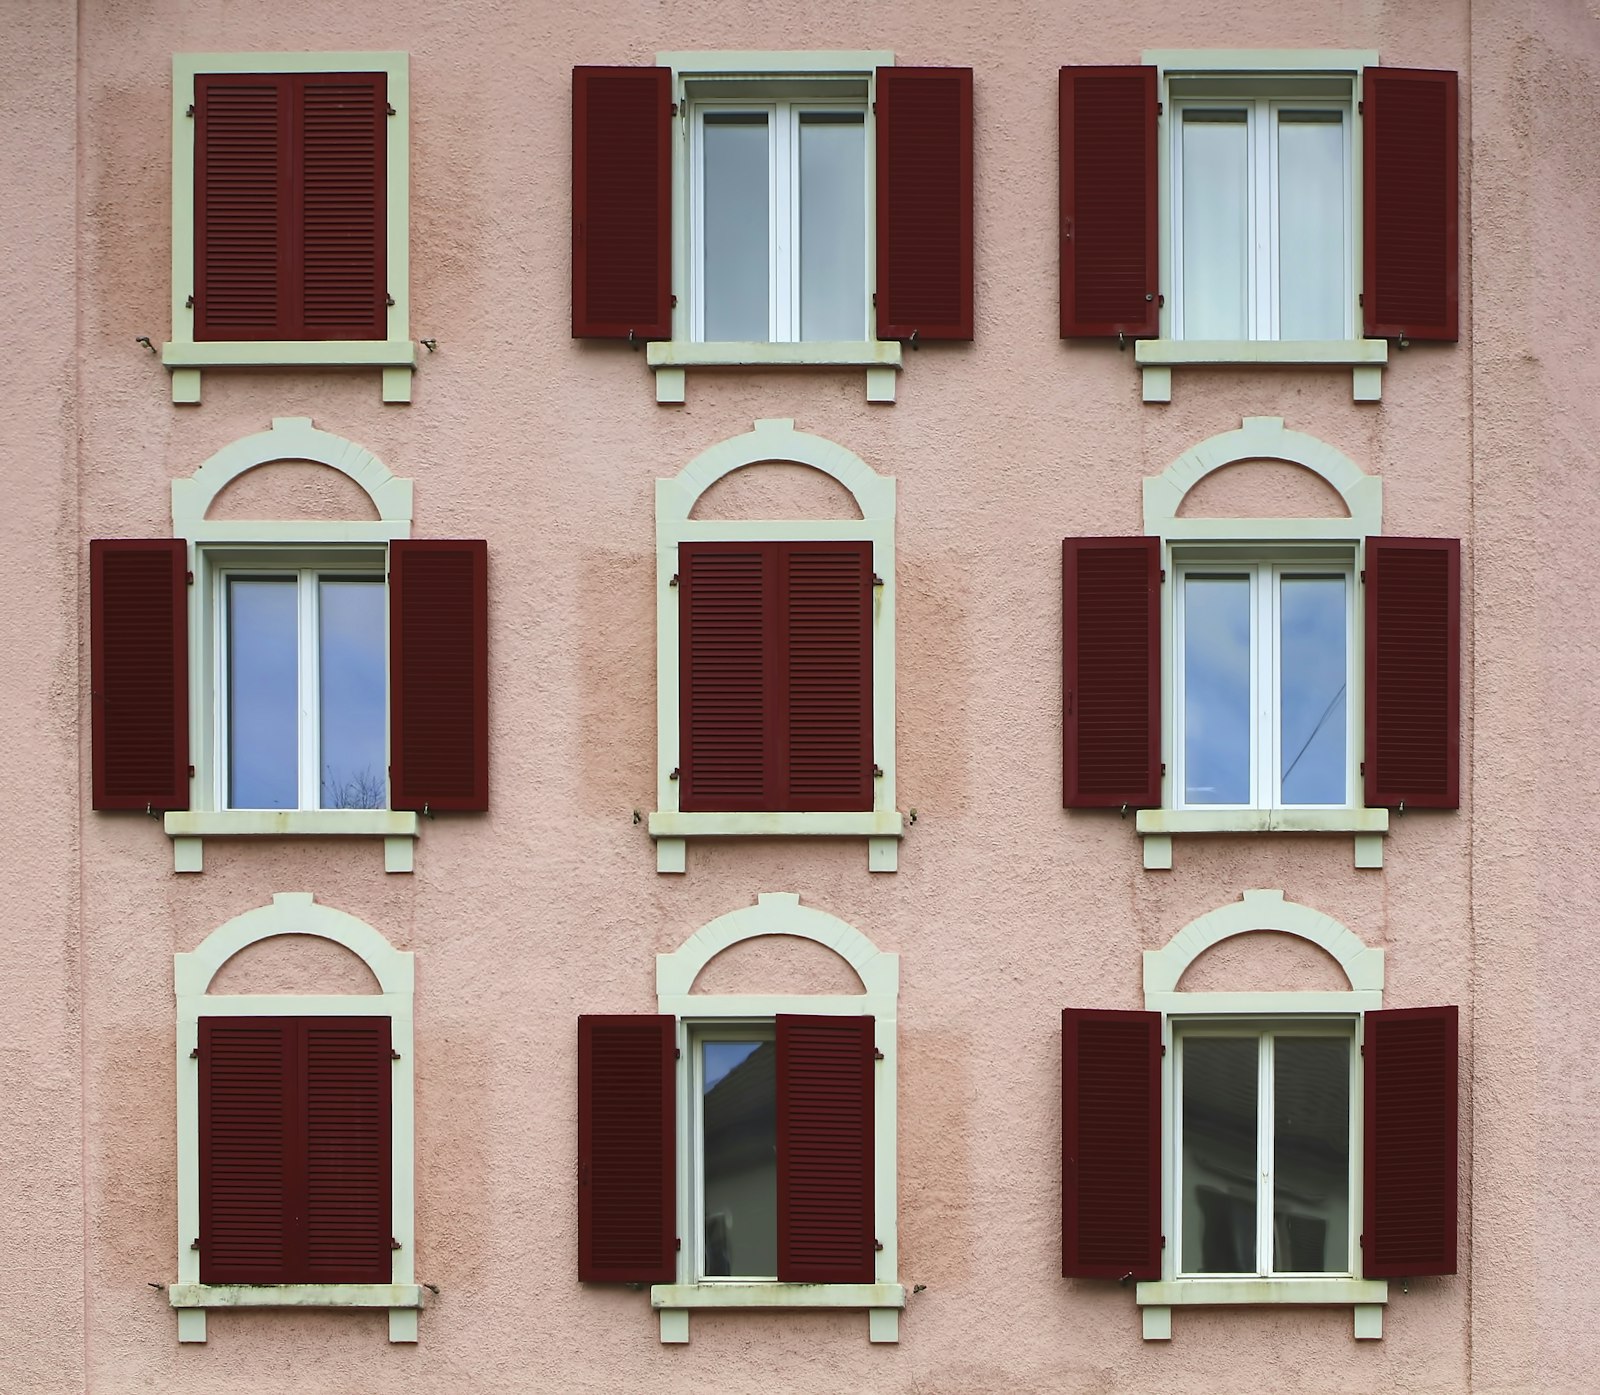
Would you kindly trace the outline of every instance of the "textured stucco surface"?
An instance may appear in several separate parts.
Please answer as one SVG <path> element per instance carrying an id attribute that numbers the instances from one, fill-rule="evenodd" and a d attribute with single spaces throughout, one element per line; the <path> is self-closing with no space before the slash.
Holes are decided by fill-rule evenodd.
<path id="1" fill-rule="evenodd" d="M 609 6 L 202 0 L 31 0 L 9 6 L 0 46 L 8 385 L 0 400 L 7 639 L 0 679 L 15 800 L 0 827 L 0 884 L 13 920 L 0 945 L 7 1046 L 0 1056 L 0 1248 L 10 1264 L 0 1389 L 40 1395 L 521 1391 L 1081 1392 L 1591 1392 L 1599 1369 L 1600 1090 L 1593 1064 L 1593 809 L 1599 801 L 1595 550 L 1600 428 L 1594 229 L 1600 226 L 1600 23 L 1583 0 L 1043 3 L 619 0 Z M 170 480 L 279 416 L 309 416 L 416 482 L 416 536 L 490 540 L 493 814 L 428 821 L 412 876 L 388 876 L 368 840 L 211 841 L 202 877 L 178 877 L 158 823 L 88 810 L 87 538 L 167 534 Z M 1259 414 L 1324 440 L 1385 481 L 1386 532 L 1464 538 L 1463 810 L 1395 819 L 1381 872 L 1354 870 L 1349 837 L 1179 839 L 1172 872 L 1145 873 L 1130 818 L 1060 810 L 1060 538 L 1141 531 L 1141 483 L 1197 442 Z M 1387 1003 L 1463 1007 L 1462 1274 L 1395 1288 L 1381 1343 L 1355 1343 L 1348 1310 L 1178 1311 L 1171 1344 L 1144 1344 L 1128 1291 L 1059 1275 L 1059 1009 L 1140 1005 L 1140 953 L 1249 887 L 1280 887 L 1387 951 Z M 976 69 L 977 342 L 908 352 L 895 406 L 865 404 L 861 371 L 691 372 L 686 405 L 658 408 L 642 353 L 569 339 L 569 68 L 651 60 L 659 48 L 873 48 Z M 1376 48 L 1386 63 L 1462 72 L 1463 342 L 1393 353 L 1380 404 L 1352 404 L 1349 370 L 1175 370 L 1171 405 L 1143 406 L 1131 353 L 1056 338 L 1056 67 L 1224 42 L 1234 46 Z M 900 1277 L 918 1285 L 896 1346 L 869 1346 L 861 1314 L 695 1314 L 688 1348 L 662 1348 L 644 1295 L 575 1283 L 575 1015 L 654 1011 L 654 956 L 763 890 L 793 890 L 900 955 Z M 869 876 L 862 845 L 781 840 L 690 845 L 688 875 L 662 878 L 634 812 L 655 802 L 653 482 L 761 417 L 790 417 L 898 479 L 899 804 L 919 810 L 893 876 Z M 417 1274 L 438 1285 L 415 1347 L 390 1346 L 377 1313 L 215 1313 L 207 1345 L 180 1347 L 164 1294 L 176 1262 L 172 954 L 283 890 L 309 890 L 417 954 Z M 203 406 L 174 408 L 164 370 L 133 338 L 167 335 L 170 60 L 173 51 L 371 48 L 412 54 L 413 334 L 438 338 L 407 407 L 380 404 L 377 373 L 207 372 Z M 249 475 L 217 503 L 217 516 L 369 514 L 342 486 L 294 466 Z M 842 500 L 781 470 L 739 472 L 706 497 L 700 516 L 840 513 Z M 1208 987 L 1323 987 L 1327 967 L 1267 944 L 1222 946 L 1190 975 Z M 753 944 L 706 970 L 702 990 L 839 985 L 839 971 L 789 947 Z M 1317 513 L 1319 496 L 1268 464 L 1208 480 L 1209 510 Z M 275 946 L 225 970 L 230 985 L 364 987 L 339 956 L 294 964 Z"/>

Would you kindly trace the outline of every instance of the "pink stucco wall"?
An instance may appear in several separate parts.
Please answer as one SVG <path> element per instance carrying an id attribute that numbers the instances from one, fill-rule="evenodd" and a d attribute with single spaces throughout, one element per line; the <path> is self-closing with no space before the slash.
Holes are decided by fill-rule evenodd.
<path id="1" fill-rule="evenodd" d="M 1595 552 L 1600 428 L 1594 229 L 1600 226 L 1600 21 L 1577 0 L 1300 3 L 815 0 L 781 9 L 740 0 L 618 0 L 612 5 L 33 0 L 8 6 L 0 46 L 6 387 L 0 398 L 8 807 L 1 824 L 0 1252 L 8 1275 L 0 1390 L 23 1392 L 807 1391 L 1592 1392 L 1600 1365 L 1600 1093 L 1592 1053 L 1600 980 L 1592 968 L 1600 660 Z M 88 810 L 87 538 L 168 533 L 168 481 L 277 416 L 309 416 L 416 481 L 417 535 L 490 540 L 494 813 L 429 822 L 412 876 L 387 876 L 368 842 L 209 842 L 203 876 L 179 877 L 155 822 Z M 1129 822 L 1060 810 L 1059 539 L 1140 530 L 1140 480 L 1246 415 L 1280 416 L 1384 477 L 1387 532 L 1464 539 L 1463 810 L 1397 818 L 1381 873 L 1353 869 L 1349 837 L 1180 841 L 1172 872 L 1145 873 Z M 1348 1310 L 1177 1312 L 1171 1344 L 1143 1344 L 1131 1293 L 1059 1275 L 1059 1009 L 1140 1005 L 1140 953 L 1248 887 L 1280 887 L 1387 949 L 1389 1004 L 1460 1003 L 1463 1015 L 1462 1272 L 1394 1291 L 1381 1343 L 1355 1343 Z M 908 353 L 897 405 L 867 406 L 859 372 L 691 374 L 686 406 L 658 408 L 641 354 L 568 338 L 569 68 L 651 60 L 657 48 L 872 48 L 976 69 L 977 342 Z M 1171 405 L 1143 406 L 1130 354 L 1057 339 L 1055 69 L 1219 42 L 1235 46 L 1377 48 L 1386 62 L 1462 73 L 1463 340 L 1396 353 L 1378 405 L 1353 405 L 1347 372 L 1178 371 Z M 654 1010 L 654 955 L 763 890 L 793 890 L 901 955 L 900 1277 L 918 1285 L 896 1346 L 869 1346 L 860 1314 L 696 1314 L 689 1348 L 662 1347 L 644 1296 L 575 1282 L 574 1016 Z M 691 845 L 688 876 L 662 877 L 632 811 L 654 807 L 653 479 L 774 415 L 844 445 L 899 481 L 899 804 L 919 810 L 894 876 L 869 876 L 861 843 Z M 309 890 L 417 953 L 417 1272 L 440 1287 L 414 1348 L 388 1344 L 381 1314 L 213 1314 L 207 1345 L 181 1347 L 162 1291 L 175 1274 L 174 953 L 280 890 Z M 133 338 L 168 334 L 170 57 L 174 51 L 400 49 L 412 54 L 413 333 L 438 338 L 409 406 L 382 406 L 375 373 L 207 373 L 202 407 L 174 408 L 162 367 Z M 1321 987 L 1323 971 L 1269 945 L 1194 968 L 1195 982 Z M 295 468 L 218 509 L 248 516 L 276 497 L 289 517 L 347 504 Z M 749 948 L 711 986 L 832 981 L 802 954 L 766 964 Z M 705 502 L 709 513 L 761 512 L 784 484 L 750 479 Z M 228 971 L 254 987 L 305 979 L 277 950 Z M 360 973 L 333 959 L 322 982 L 360 991 Z"/>

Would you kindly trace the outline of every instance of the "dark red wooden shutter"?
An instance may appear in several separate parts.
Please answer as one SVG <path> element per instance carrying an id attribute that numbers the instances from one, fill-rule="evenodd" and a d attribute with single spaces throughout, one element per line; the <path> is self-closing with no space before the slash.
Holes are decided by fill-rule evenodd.
<path id="1" fill-rule="evenodd" d="M 1159 807 L 1161 799 L 1160 672 L 1160 545 L 1156 537 L 1066 539 L 1063 544 L 1064 742 L 1066 807 Z"/>
<path id="2" fill-rule="evenodd" d="M 385 1016 L 366 1017 L 311 1017 L 298 1020 L 304 1100 L 305 1188 L 303 1222 L 306 1281 L 324 1283 L 389 1283 L 392 1277 L 391 1124 L 393 1066 L 391 1020 Z"/>
<path id="3" fill-rule="evenodd" d="M 1369 807 L 1452 808 L 1459 807 L 1460 540 L 1371 537 L 1366 540 L 1365 572 L 1366 665 L 1365 800 Z"/>
<path id="4" fill-rule="evenodd" d="M 1453 341 L 1459 338 L 1458 166 L 1458 81 L 1456 72 L 1374 67 L 1363 70 L 1364 208 L 1364 332 L 1371 337 Z"/>
<path id="5" fill-rule="evenodd" d="M 91 540 L 91 694 L 93 807 L 97 809 L 182 810 L 189 808 L 187 599 L 186 544 L 183 539 Z"/>
<path id="6" fill-rule="evenodd" d="M 398 810 L 481 811 L 488 809 L 488 692 L 487 547 L 483 540 L 450 541 L 394 540 L 390 552 L 390 753 L 391 807 Z"/>
<path id="7" fill-rule="evenodd" d="M 870 1283 L 875 1279 L 874 1192 L 874 1018 L 866 1017 L 780 1015 L 776 1017 L 777 1078 L 778 1278 L 785 1282 Z"/>
<path id="8" fill-rule="evenodd" d="M 884 340 L 969 340 L 973 338 L 973 76 L 971 68 L 879 67 L 876 76 L 876 276 L 877 338 Z"/>
<path id="9" fill-rule="evenodd" d="M 573 282 L 572 337 L 659 340 L 671 339 L 671 70 L 663 67 L 579 67 L 573 69 L 572 266 Z"/>
<path id="10" fill-rule="evenodd" d="M 1447 1006 L 1370 1012 L 1364 1016 L 1364 1209 L 1362 1251 L 1364 1277 L 1371 1279 L 1457 1273 L 1458 1141 L 1458 1008 Z"/>
<path id="11" fill-rule="evenodd" d="M 675 1083 L 676 1025 L 673 1016 L 584 1016 L 578 1019 L 578 1179 L 579 1277 L 581 1281 L 671 1283 L 676 1279 Z"/>
<path id="12" fill-rule="evenodd" d="M 199 1020 L 199 1132 L 200 1278 L 203 1283 L 277 1284 L 296 1281 L 297 1194 L 303 1181 L 304 1145 L 298 1136 L 297 1019 L 283 1017 L 224 1017 Z"/>
<path id="13" fill-rule="evenodd" d="M 1159 1012 L 1068 1009 L 1063 1012 L 1063 1275 L 1073 1277 L 1153 1280 L 1161 1278 L 1161 1020 Z"/>
<path id="14" fill-rule="evenodd" d="M 1060 141 L 1061 333 L 1063 337 L 1154 337 L 1159 333 L 1157 147 L 1157 86 L 1154 66 L 1065 67 L 1060 70 Z"/>

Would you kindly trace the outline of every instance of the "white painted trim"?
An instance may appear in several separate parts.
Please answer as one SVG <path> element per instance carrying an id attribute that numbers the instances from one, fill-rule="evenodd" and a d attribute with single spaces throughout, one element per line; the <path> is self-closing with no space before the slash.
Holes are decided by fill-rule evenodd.
<path id="1" fill-rule="evenodd" d="M 163 363 L 171 370 L 173 402 L 199 403 L 202 366 L 381 366 L 384 402 L 409 402 L 416 347 L 411 343 L 409 292 L 409 54 L 395 51 L 180 53 L 173 55 L 172 132 L 171 340 L 163 346 Z M 386 290 L 394 303 L 387 310 L 386 339 L 373 341 L 195 343 L 193 335 L 193 309 L 188 303 L 194 288 L 194 200 L 195 120 L 187 113 L 194 102 L 196 75 L 218 73 L 384 72 L 387 101 L 394 113 L 386 123 Z"/>
<path id="2" fill-rule="evenodd" d="M 1385 365 L 1389 357 L 1388 341 L 1380 339 L 1324 340 L 1203 340 L 1143 339 L 1135 342 L 1135 361 L 1141 365 L 1168 366 L 1207 364 L 1358 365 Z"/>
<path id="3" fill-rule="evenodd" d="M 282 811 L 248 810 L 176 811 L 164 815 L 165 832 L 173 837 L 326 836 L 331 835 L 416 838 L 418 831 L 418 815 L 412 811 L 354 809 L 346 810 L 290 810 Z"/>
<path id="4" fill-rule="evenodd" d="M 1139 1305 L 1184 1306 L 1217 1306 L 1251 1304 L 1311 1305 L 1386 1304 L 1388 1281 L 1347 1278 L 1267 1278 L 1248 1277 L 1223 1279 L 1199 1278 L 1140 1282 L 1136 1288 Z"/>
<path id="5" fill-rule="evenodd" d="M 1389 810 L 1353 807 L 1348 809 L 1294 808 L 1206 810 L 1201 808 L 1139 810 L 1136 814 L 1136 829 L 1142 835 L 1249 833 L 1278 832 L 1385 834 L 1389 829 Z"/>
<path id="6" fill-rule="evenodd" d="M 389 1306 L 391 1340 L 415 1341 L 415 1325 L 395 1316 L 396 1310 L 421 1306 L 421 1294 L 415 1291 L 413 953 L 397 950 L 375 928 L 342 911 L 316 903 L 310 892 L 275 893 L 270 904 L 239 915 L 211 932 L 194 951 L 175 954 L 177 1113 L 177 1283 L 172 1290 L 174 1307 L 253 1306 Z M 392 1254 L 392 1285 L 204 1286 L 199 1281 L 199 1253 L 190 1247 L 199 1227 L 199 1147 L 198 1066 L 191 1053 L 198 1049 L 198 1022 L 204 1016 L 387 1016 L 395 1059 L 391 1108 L 391 1233 L 400 1245 Z M 262 995 L 212 995 L 208 990 L 222 964 L 249 945 L 279 935 L 311 935 L 338 943 L 364 961 L 380 988 L 377 994 Z M 204 1319 L 180 1312 L 180 1341 L 205 1341 Z M 221 1302 L 178 1302 L 178 1296 L 217 1297 Z M 384 1292 L 395 1293 L 399 1303 L 370 1302 Z M 249 1296 L 231 1300 L 236 1291 Z"/>
<path id="7" fill-rule="evenodd" d="M 193 1283 L 169 1285 L 169 1302 L 174 1309 L 315 1307 L 420 1308 L 425 1306 L 424 1290 L 417 1284 L 210 1285 Z"/>
<path id="8" fill-rule="evenodd" d="M 795 430 L 793 419 L 762 419 L 748 432 L 713 445 L 689 462 L 674 478 L 656 480 L 657 622 L 657 809 L 650 814 L 649 833 L 658 840 L 658 872 L 682 872 L 684 864 L 680 840 L 698 836 L 863 836 L 881 841 L 868 845 L 871 871 L 894 871 L 897 859 L 885 852 L 882 840 L 900 837 L 903 825 L 896 807 L 895 708 L 895 613 L 897 596 L 894 529 L 897 481 L 874 470 L 852 451 L 820 436 Z M 871 545 L 873 571 L 884 583 L 875 588 L 872 615 L 873 759 L 884 774 L 876 778 L 873 810 L 850 813 L 683 814 L 678 808 L 679 788 L 671 773 L 680 766 L 680 666 L 679 597 L 675 585 L 680 543 L 697 541 L 834 540 L 863 540 Z M 709 488 L 737 469 L 772 461 L 797 463 L 822 471 L 849 491 L 861 515 L 860 519 L 716 521 L 690 518 L 697 501 Z"/>
<path id="9" fill-rule="evenodd" d="M 738 76 L 755 78 L 797 74 L 833 78 L 852 75 L 867 76 L 880 67 L 894 66 L 895 56 L 891 50 L 698 50 L 694 51 L 660 51 L 655 54 L 655 66 L 673 68 L 675 81 L 713 75 Z"/>
<path id="10" fill-rule="evenodd" d="M 856 928 L 830 914 L 802 905 L 797 893 L 761 893 L 755 904 L 724 914 L 695 931 L 675 952 L 656 955 L 658 1012 L 677 1018 L 679 1057 L 677 1074 L 678 1234 L 692 1235 L 695 1201 L 688 1159 L 692 1150 L 690 1096 L 693 1059 L 689 1025 L 771 1018 L 783 1013 L 873 1017 L 875 1050 L 881 1053 L 874 1096 L 874 1235 L 880 1246 L 875 1258 L 874 1285 L 696 1282 L 691 1246 L 679 1252 L 677 1284 L 652 1286 L 652 1307 L 658 1311 L 661 1342 L 687 1342 L 689 1308 L 863 1308 L 869 1311 L 869 1337 L 876 1342 L 898 1341 L 898 1324 L 882 1316 L 884 1310 L 904 1307 L 905 1291 L 898 1281 L 897 1204 L 897 1040 L 899 954 L 880 950 Z M 830 949 L 849 964 L 865 991 L 844 995 L 698 994 L 691 991 L 696 978 L 713 957 L 736 944 L 771 934 L 806 939 Z"/>
<path id="11" fill-rule="evenodd" d="M 652 341 L 645 346 L 650 367 L 747 366 L 822 366 L 903 368 L 903 349 L 899 341 L 800 341 L 788 342 L 744 341 Z"/>
<path id="12" fill-rule="evenodd" d="M 1172 74 L 1274 73 L 1360 72 L 1363 68 L 1379 65 L 1378 50 L 1280 49 L 1218 49 L 1156 49 L 1143 51 L 1140 62 L 1144 65 L 1158 67 L 1162 77 Z"/>

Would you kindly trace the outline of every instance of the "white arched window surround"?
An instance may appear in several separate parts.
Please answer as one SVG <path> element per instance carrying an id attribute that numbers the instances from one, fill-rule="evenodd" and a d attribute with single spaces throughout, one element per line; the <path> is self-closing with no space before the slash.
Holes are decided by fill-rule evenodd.
<path id="1" fill-rule="evenodd" d="M 206 1309 L 246 1307 L 340 1307 L 388 1309 L 390 1341 L 416 1342 L 423 1291 L 415 1279 L 414 1162 L 414 954 L 394 949 L 381 933 L 352 915 L 317 903 L 309 892 L 275 893 L 270 904 L 243 913 L 214 930 L 192 952 L 175 954 L 178 1181 L 177 1283 L 169 1287 L 169 1300 L 178 1313 L 179 1342 L 206 1341 Z M 209 1285 L 199 1282 L 199 1253 L 191 1247 L 199 1229 L 199 1076 L 197 1059 L 200 1017 L 275 1016 L 388 1016 L 395 1053 L 391 1110 L 391 1222 L 395 1241 L 390 1284 Z M 377 994 L 218 995 L 208 990 L 219 969 L 234 955 L 256 943 L 280 935 L 313 936 L 336 943 L 360 958 L 380 987 Z"/>
<path id="2" fill-rule="evenodd" d="M 1314 908 L 1285 899 L 1283 890 L 1248 890 L 1236 901 L 1206 913 L 1187 924 L 1161 949 L 1143 951 L 1144 1006 L 1162 1015 L 1162 1223 L 1165 1236 L 1175 1235 L 1177 1121 L 1174 1036 L 1175 1019 L 1220 1019 L 1246 1023 L 1281 1023 L 1303 1017 L 1342 1018 L 1353 1023 L 1359 1051 L 1364 1013 L 1383 1007 L 1384 950 L 1369 947 L 1346 926 Z M 1388 1281 L 1342 1277 L 1202 1279 L 1177 1277 L 1177 1246 L 1168 1243 L 1162 1254 L 1163 1279 L 1136 1284 L 1145 1340 L 1171 1339 L 1171 1307 L 1253 1305 L 1258 1304 L 1352 1306 L 1356 1338 L 1381 1339 Z M 1336 961 L 1349 987 L 1343 991 L 1207 992 L 1181 989 L 1183 975 L 1207 950 L 1229 938 L 1260 931 L 1288 934 L 1316 946 Z M 1349 1204 L 1352 1216 L 1361 1215 L 1359 1167 L 1352 1169 Z M 1356 1130 L 1360 1129 L 1362 1114 L 1359 1104 L 1351 1111 Z M 1360 1138 L 1352 1138 L 1353 1156 L 1361 1156 Z"/>
<path id="3" fill-rule="evenodd" d="M 770 1019 L 782 1013 L 873 1017 L 875 1049 L 880 1053 L 874 1092 L 874 1219 L 878 1249 L 874 1284 L 694 1283 L 688 1249 L 679 1254 L 679 1283 L 651 1286 L 651 1303 L 660 1315 L 660 1337 L 665 1344 L 689 1341 L 689 1311 L 695 1308 L 836 1308 L 868 1310 L 871 1342 L 897 1342 L 906 1289 L 898 1280 L 897 1211 L 897 1020 L 899 954 L 880 950 L 858 930 L 834 916 L 801 904 L 797 893 L 761 893 L 755 904 L 721 916 L 696 931 L 677 951 L 656 956 L 658 1012 L 677 1018 L 679 1057 L 677 1085 L 678 1157 L 685 1160 L 690 1154 L 690 1026 L 708 1023 Z M 844 959 L 861 983 L 863 992 L 846 994 L 704 994 L 691 991 L 697 976 L 716 955 L 738 943 L 766 936 L 792 936 L 822 945 Z M 692 1234 L 691 1168 L 678 1167 L 678 1234 Z"/>
<path id="4" fill-rule="evenodd" d="M 751 432 L 719 443 L 696 457 L 674 478 L 656 481 L 658 790 L 656 811 L 650 814 L 648 828 L 656 843 L 658 873 L 685 871 L 685 839 L 698 836 L 855 836 L 869 839 L 869 868 L 877 872 L 894 872 L 903 822 L 896 806 L 895 723 L 895 479 L 877 473 L 854 453 L 822 437 L 795 430 L 792 419 L 757 420 Z M 874 780 L 874 806 L 869 812 L 680 813 L 678 784 L 671 775 L 680 766 L 680 632 L 678 592 L 674 584 L 680 543 L 708 541 L 807 541 L 811 540 L 866 541 L 871 545 L 873 570 L 884 583 L 874 588 L 872 628 L 872 719 L 874 760 L 883 773 Z M 803 464 L 827 474 L 850 492 L 860 511 L 860 519 L 756 520 L 696 520 L 690 516 L 699 498 L 722 478 L 740 468 L 774 461 Z"/>
<path id="5" fill-rule="evenodd" d="M 1221 543 L 1274 558 L 1308 546 L 1347 548 L 1358 591 L 1350 637 L 1353 677 L 1349 690 L 1352 751 L 1361 750 L 1364 714 L 1360 696 L 1364 689 L 1359 594 L 1365 538 L 1383 533 L 1383 480 L 1362 471 L 1348 456 L 1312 435 L 1286 429 L 1280 417 L 1247 417 L 1239 429 L 1214 435 L 1185 451 L 1160 474 L 1143 481 L 1144 534 L 1160 538 L 1164 577 L 1160 600 L 1163 781 L 1162 808 L 1139 810 L 1136 819 L 1146 869 L 1169 869 L 1172 864 L 1172 836 L 1187 834 L 1289 832 L 1352 833 L 1356 867 L 1382 868 L 1383 838 L 1389 827 L 1388 810 L 1360 807 L 1360 783 L 1352 777 L 1352 805 L 1346 808 L 1176 809 L 1175 560 Z M 1300 466 L 1327 484 L 1342 500 L 1348 516 L 1206 518 L 1179 516 L 1185 496 L 1209 475 L 1228 466 L 1262 459 Z"/>
<path id="6" fill-rule="evenodd" d="M 310 418 L 275 418 L 270 429 L 230 443 L 202 463 L 191 476 L 171 481 L 172 536 L 187 540 L 190 575 L 189 652 L 190 749 L 194 763 L 190 809 L 165 814 L 164 829 L 173 840 L 176 872 L 202 872 L 204 837 L 349 835 L 384 838 L 386 871 L 411 872 L 418 821 L 415 812 L 378 809 L 261 811 L 222 809 L 217 787 L 218 724 L 216 594 L 221 566 L 244 557 L 252 564 L 310 565 L 359 550 L 380 558 L 391 541 L 412 536 L 413 481 L 395 476 L 372 452 L 345 438 L 316 428 Z M 210 508 L 225 489 L 252 469 L 283 461 L 308 461 L 335 470 L 355 483 L 370 500 L 376 519 L 250 520 L 208 517 Z"/>

